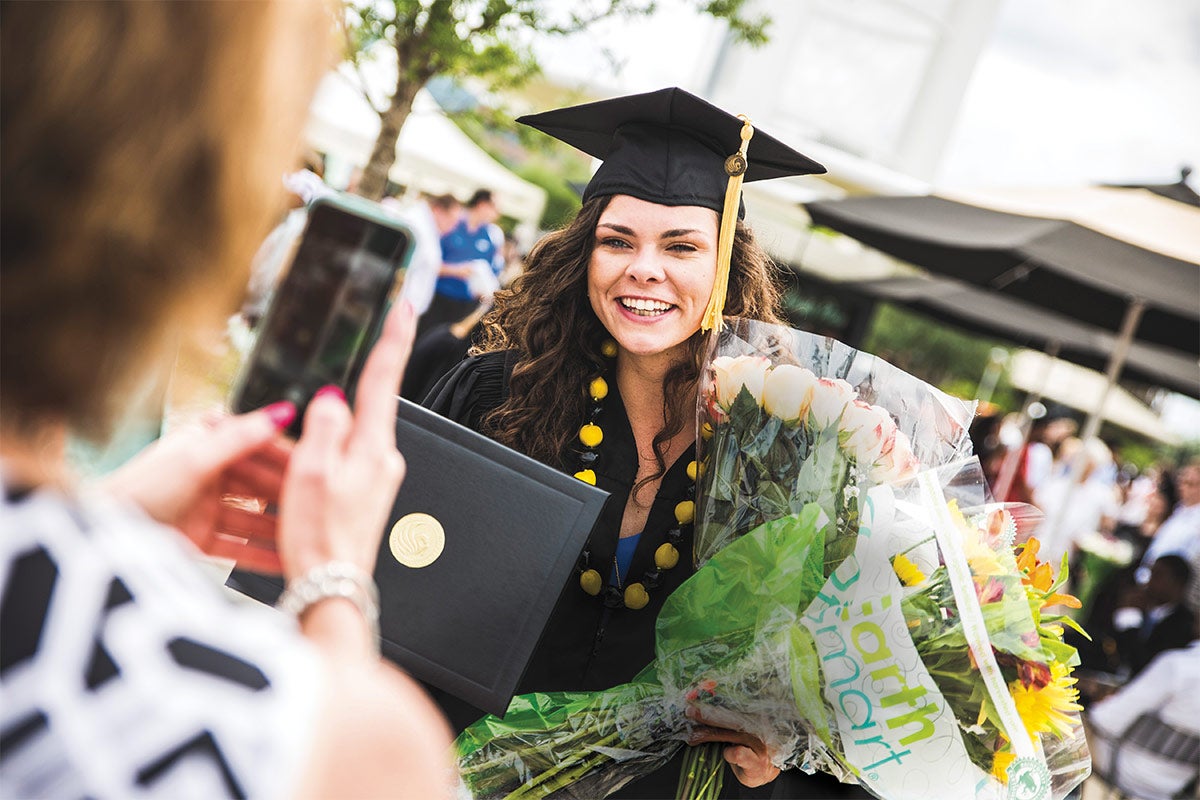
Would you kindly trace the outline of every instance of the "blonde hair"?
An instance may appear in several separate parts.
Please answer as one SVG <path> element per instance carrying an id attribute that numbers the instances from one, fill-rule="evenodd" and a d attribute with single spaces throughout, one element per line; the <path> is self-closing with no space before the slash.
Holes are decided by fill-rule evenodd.
<path id="1" fill-rule="evenodd" d="M 3 96 L 0 250 L 4 290 L 0 295 L 0 389 L 6 426 L 22 428 L 60 421 L 94 437 L 107 431 L 115 398 L 157 352 L 168 323 L 189 323 L 236 306 L 254 249 L 284 201 L 279 177 L 299 152 L 298 133 L 317 77 L 330 62 L 320 57 L 330 40 L 323 5 L 290 2 L 117 2 L 5 3 L 0 26 Z"/>

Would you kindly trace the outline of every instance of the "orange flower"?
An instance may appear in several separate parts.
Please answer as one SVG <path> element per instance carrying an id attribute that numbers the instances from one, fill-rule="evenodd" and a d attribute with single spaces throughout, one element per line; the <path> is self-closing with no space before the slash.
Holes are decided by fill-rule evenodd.
<path id="1" fill-rule="evenodd" d="M 1047 562 L 1039 562 L 1036 557 L 1040 549 L 1040 542 L 1035 538 L 1030 538 L 1021 549 L 1017 559 L 1017 564 L 1022 573 L 1022 583 L 1036 591 L 1041 598 L 1040 607 L 1044 607 L 1061 604 L 1071 608 L 1081 608 L 1080 600 L 1071 595 L 1053 591 L 1056 581 L 1056 577 L 1052 565 Z"/>
<path id="2" fill-rule="evenodd" d="M 1082 607 L 1081 601 L 1072 595 L 1059 593 L 1056 592 L 1046 597 L 1043 602 L 1043 607 L 1057 605 L 1061 604 L 1070 608 L 1078 609 Z"/>
<path id="3" fill-rule="evenodd" d="M 1037 565 L 1037 556 L 1040 549 L 1040 543 L 1038 539 L 1030 537 L 1021 547 L 1017 559 L 1017 566 L 1022 572 L 1026 572 Z"/>
<path id="4" fill-rule="evenodd" d="M 1029 585 L 1036 589 L 1040 592 L 1044 593 L 1049 591 L 1054 581 L 1054 576 L 1053 569 L 1049 563 L 1041 562 L 1030 572 L 1026 573 L 1022 580 L 1024 584 Z"/>

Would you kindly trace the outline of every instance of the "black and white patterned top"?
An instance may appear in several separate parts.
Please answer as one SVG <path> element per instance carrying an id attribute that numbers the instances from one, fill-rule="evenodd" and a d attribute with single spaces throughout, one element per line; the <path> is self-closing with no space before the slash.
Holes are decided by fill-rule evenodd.
<path id="1" fill-rule="evenodd" d="M 99 497 L 69 498 L 50 490 L 22 492 L 5 488 L 0 517 L 0 798 L 283 797 L 292 795 L 315 732 L 320 686 L 319 658 L 289 620 L 270 609 L 234 604 L 190 556 L 184 538 L 133 510 Z"/>

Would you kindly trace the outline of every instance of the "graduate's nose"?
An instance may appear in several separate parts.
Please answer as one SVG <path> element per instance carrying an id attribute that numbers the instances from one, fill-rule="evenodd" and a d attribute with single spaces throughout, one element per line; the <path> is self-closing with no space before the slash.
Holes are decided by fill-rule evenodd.
<path id="1" fill-rule="evenodd" d="M 626 268 L 626 274 L 636 281 L 647 283 L 662 282 L 665 278 L 665 271 L 662 264 L 662 256 L 654 247 L 639 247 L 634 253 Z"/>

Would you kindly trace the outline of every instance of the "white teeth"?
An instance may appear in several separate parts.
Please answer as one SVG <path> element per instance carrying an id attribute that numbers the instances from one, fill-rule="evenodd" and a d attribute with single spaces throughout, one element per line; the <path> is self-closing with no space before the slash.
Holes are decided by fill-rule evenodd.
<path id="1" fill-rule="evenodd" d="M 670 304 L 660 301 L 638 298 L 622 298 L 618 301 L 626 308 L 633 311 L 644 312 L 644 315 L 651 315 L 664 313 L 674 307 Z"/>

